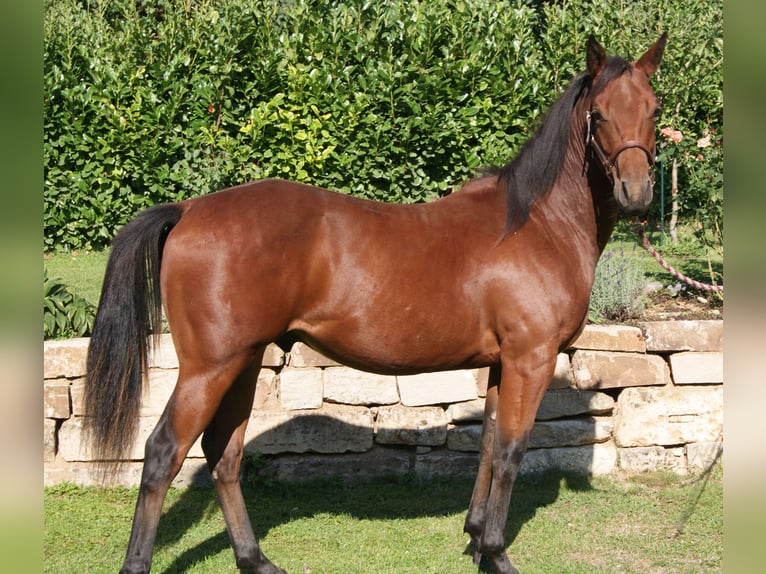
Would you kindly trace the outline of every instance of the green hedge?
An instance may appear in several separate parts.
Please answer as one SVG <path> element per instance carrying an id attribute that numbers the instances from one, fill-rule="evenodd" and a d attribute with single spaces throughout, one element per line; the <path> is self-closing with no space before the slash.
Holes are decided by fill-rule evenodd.
<path id="1" fill-rule="evenodd" d="M 443 195 L 482 166 L 505 163 L 529 135 L 537 119 L 583 64 L 583 46 L 591 31 L 610 52 L 636 57 L 665 30 L 671 35 L 662 72 L 656 83 L 666 113 L 662 123 L 684 131 L 687 143 L 712 134 L 711 148 L 662 151 L 685 154 L 681 177 L 696 187 L 684 200 L 685 216 L 721 217 L 714 211 L 721 197 L 722 91 L 722 0 L 652 0 L 618 3 L 608 0 L 544 2 L 484 0 L 349 0 L 189 0 L 182 2 L 163 0 L 47 0 L 45 7 L 45 189 L 44 240 L 46 249 L 103 248 L 120 225 L 149 205 L 186 198 L 257 178 L 281 177 L 308 182 L 365 197 L 398 202 L 419 202 Z"/>

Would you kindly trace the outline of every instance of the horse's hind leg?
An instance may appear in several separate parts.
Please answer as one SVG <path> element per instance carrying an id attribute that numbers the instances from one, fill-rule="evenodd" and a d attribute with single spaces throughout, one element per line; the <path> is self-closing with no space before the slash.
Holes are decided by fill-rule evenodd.
<path id="1" fill-rule="evenodd" d="M 257 378 L 260 367 L 261 352 L 254 362 L 240 375 L 224 397 L 214 417 L 203 434 L 202 445 L 213 479 L 215 490 L 225 518 L 227 529 L 233 546 L 237 567 L 260 574 L 285 574 L 283 570 L 272 564 L 263 554 L 256 540 L 250 523 L 241 489 L 239 472 L 243 454 L 244 436 L 253 401 Z"/>
<path id="2" fill-rule="evenodd" d="M 171 481 L 180 468 L 185 453 L 181 457 L 166 411 L 147 440 L 145 450 L 145 459 L 127 552 L 120 574 L 142 574 L 150 571 L 153 546 L 163 502 Z"/>
<path id="3" fill-rule="evenodd" d="M 252 355 L 248 353 L 232 359 L 214 369 L 208 368 L 193 369 L 181 363 L 176 387 L 157 425 L 147 440 L 141 481 L 128 548 L 121 574 L 142 574 L 150 571 L 154 542 L 165 496 L 172 481 L 178 472 L 191 446 L 209 424 L 233 381 L 251 360 Z"/>

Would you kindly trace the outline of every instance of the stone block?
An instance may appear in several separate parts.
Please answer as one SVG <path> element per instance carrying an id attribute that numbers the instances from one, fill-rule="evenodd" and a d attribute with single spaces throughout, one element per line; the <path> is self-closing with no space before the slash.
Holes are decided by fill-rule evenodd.
<path id="1" fill-rule="evenodd" d="M 458 370 L 396 377 L 402 404 L 408 406 L 420 406 L 459 402 L 471 400 L 478 398 L 476 378 L 476 371 L 470 370 Z"/>
<path id="2" fill-rule="evenodd" d="M 530 436 L 528 448 L 548 448 L 587 445 L 606 442 L 611 439 L 613 430 L 613 420 L 609 417 L 581 417 L 573 419 L 535 422 Z M 452 450 L 461 451 L 479 451 L 482 426 L 478 425 L 452 425 L 448 428 L 447 439 L 447 447 Z"/>
<path id="3" fill-rule="evenodd" d="M 571 387 L 573 383 L 573 378 L 570 358 L 567 353 L 559 353 L 557 356 L 557 360 L 552 380 L 548 388 L 551 389 L 562 389 Z"/>
<path id="4" fill-rule="evenodd" d="M 607 351 L 599 351 L 579 350 L 574 353 L 573 360 L 573 368 L 577 389 L 597 389 L 657 385 L 664 385 L 670 383 L 670 371 L 666 362 L 660 356 L 635 353 L 623 353 Z"/>
<path id="5" fill-rule="evenodd" d="M 43 444 L 43 462 L 49 462 L 55 460 L 56 450 L 56 429 L 57 421 L 50 418 L 43 418 L 43 433 L 44 437 Z"/>
<path id="6" fill-rule="evenodd" d="M 84 388 L 85 382 L 84 378 L 78 378 L 80 379 L 73 380 L 70 386 L 70 395 L 72 415 L 75 416 L 84 416 Z"/>
<path id="7" fill-rule="evenodd" d="M 447 428 L 445 410 L 439 407 L 424 407 L 416 408 L 397 405 L 395 406 L 379 407 L 375 426 L 376 440 L 377 444 L 396 444 L 430 446 L 442 445 L 446 442 Z"/>
<path id="8" fill-rule="evenodd" d="M 265 411 L 252 413 L 246 430 L 245 451 L 268 454 L 313 452 L 322 453 L 364 452 L 373 447 L 373 418 L 370 410 L 364 407 L 327 404 L 320 409 L 305 411 Z"/>
<path id="9" fill-rule="evenodd" d="M 144 390 L 141 405 L 141 416 L 157 416 L 161 415 L 176 386 L 178 371 L 165 369 L 152 368 L 149 372 L 148 383 Z M 276 373 L 269 369 L 260 369 L 257 381 L 253 409 L 259 409 L 280 408 L 279 395 L 276 383 Z M 291 387 L 288 392 L 297 392 L 295 388 Z M 78 385 L 78 400 L 80 400 L 80 389 Z M 83 414 L 80 408 L 77 413 L 79 415 Z"/>
<path id="10" fill-rule="evenodd" d="M 525 454 L 520 471 L 521 474 L 537 474 L 554 469 L 563 472 L 584 475 L 603 475 L 611 473 L 616 469 L 617 459 L 617 448 L 612 440 L 603 443 L 581 446 L 534 449 L 529 449 Z"/>
<path id="11" fill-rule="evenodd" d="M 447 432 L 447 438 L 446 442 L 448 449 L 455 451 L 472 452 L 478 452 L 480 449 L 480 443 L 482 428 L 482 424 L 469 424 L 469 425 L 449 426 Z"/>
<path id="12" fill-rule="evenodd" d="M 476 376 L 477 392 L 479 397 L 486 397 L 488 385 L 490 367 L 484 367 L 476 370 Z"/>
<path id="13" fill-rule="evenodd" d="M 68 380 L 64 379 L 53 379 L 44 382 L 44 417 L 51 419 L 67 419 L 71 414 L 70 396 L 69 392 L 70 384 Z"/>
<path id="14" fill-rule="evenodd" d="M 644 333 L 647 351 L 654 352 L 665 352 L 688 351 L 710 352 L 723 351 L 723 320 L 706 320 L 694 321 L 656 321 L 640 323 L 640 327 Z"/>
<path id="15" fill-rule="evenodd" d="M 285 355 L 281 349 L 276 344 L 269 344 L 266 348 L 262 361 L 262 366 L 274 368 L 283 366 L 285 362 Z"/>
<path id="16" fill-rule="evenodd" d="M 579 417 L 570 419 L 535 422 L 529 438 L 528 448 L 547 448 L 569 446 L 578 446 L 606 442 L 612 437 L 613 423 L 611 417 Z"/>
<path id="17" fill-rule="evenodd" d="M 144 386 L 142 395 L 140 416 L 157 416 L 161 415 L 174 389 L 177 379 L 178 371 L 174 369 L 149 368 L 148 384 Z M 85 416 L 84 407 L 84 378 L 72 382 L 71 389 L 72 412 L 74 416 Z"/>
<path id="18" fill-rule="evenodd" d="M 604 415 L 612 412 L 615 402 L 611 396 L 601 392 L 569 389 L 570 390 L 549 390 L 544 395 L 536 415 L 536 420 L 550 420 L 565 417 L 570 417 L 583 414 Z"/>
<path id="19" fill-rule="evenodd" d="M 340 366 L 340 363 L 326 357 L 302 342 L 296 342 L 293 346 L 289 353 L 287 364 L 288 366 L 297 368 L 308 367 L 319 367 Z"/>
<path id="20" fill-rule="evenodd" d="M 141 415 L 159 417 L 162 413 L 175 387 L 177 381 L 178 373 L 178 369 L 150 368 L 148 376 L 148 383 L 144 388 L 141 400 Z"/>
<path id="21" fill-rule="evenodd" d="M 618 399 L 614 415 L 615 423 L 614 436 L 619 447 L 626 447 L 674 446 L 692 442 L 706 442 L 719 440 L 722 432 L 723 416 L 723 387 L 676 387 L 670 386 L 659 388 L 631 388 L 623 390 Z"/>
<path id="22" fill-rule="evenodd" d="M 404 476 L 410 472 L 412 464 L 412 455 L 399 449 L 378 446 L 367 452 L 337 455 L 331 454 L 318 454 L 284 455 L 272 458 L 256 473 L 259 477 L 294 483 L 300 483 L 321 478 L 340 478 L 346 486 L 377 477 L 388 476 Z"/>
<path id="23" fill-rule="evenodd" d="M 134 487 L 140 484 L 143 462 L 134 461 L 122 463 L 108 474 L 104 474 L 103 468 L 96 463 L 90 462 L 74 462 L 63 465 L 45 465 L 43 473 L 44 486 L 51 486 L 64 481 L 81 486 L 113 486 Z M 193 458 L 187 458 L 183 463 L 181 469 L 172 483 L 173 487 L 182 488 L 191 486 L 204 487 L 211 487 L 212 483 L 205 459 Z"/>
<path id="24" fill-rule="evenodd" d="M 281 406 L 279 399 L 279 386 L 277 382 L 276 374 L 272 369 L 262 368 L 258 375 L 253 405 L 253 410 L 278 410 Z"/>
<path id="25" fill-rule="evenodd" d="M 124 462 L 106 474 L 102 466 L 93 462 L 69 462 L 65 464 L 46 464 L 43 468 L 43 480 L 45 486 L 51 486 L 65 481 L 80 486 L 106 487 L 121 486 L 130 487 L 139 485 L 143 466 L 143 462 Z"/>
<path id="26" fill-rule="evenodd" d="M 446 411 L 447 422 L 451 423 L 462 422 L 469 422 L 482 421 L 485 407 L 485 398 L 480 398 L 472 401 L 450 404 Z"/>
<path id="27" fill-rule="evenodd" d="M 88 446 L 84 443 L 83 430 L 83 417 L 72 417 L 61 424 L 58 435 L 58 451 L 66 462 L 79 461 L 94 461 L 93 457 Z M 118 460 L 143 460 L 145 443 L 147 439 L 157 424 L 159 417 L 153 416 L 139 417 L 136 438 L 128 451 L 122 454 Z M 188 457 L 203 457 L 200 438 L 198 438 L 189 451 Z"/>
<path id="28" fill-rule="evenodd" d="M 670 355 L 670 365 L 674 383 L 678 385 L 693 384 L 723 384 L 723 352 L 681 352 Z"/>
<path id="29" fill-rule="evenodd" d="M 324 370 L 324 399 L 331 402 L 354 405 L 379 405 L 394 404 L 399 402 L 399 398 L 396 377 L 363 372 L 347 367 L 330 367 Z"/>
<path id="30" fill-rule="evenodd" d="M 178 359 L 173 342 L 171 334 L 162 334 L 159 339 L 158 345 L 152 348 L 149 354 L 149 367 L 161 369 L 178 369 Z"/>
<path id="31" fill-rule="evenodd" d="M 323 402 L 323 374 L 320 368 L 284 368 L 279 375 L 280 395 L 280 401 L 283 408 L 290 410 L 317 409 L 321 407 Z"/>
<path id="32" fill-rule="evenodd" d="M 685 446 L 686 450 L 687 463 L 689 468 L 700 471 L 706 469 L 715 462 L 723 446 L 722 442 L 716 441 L 709 441 L 705 442 L 690 443 Z"/>
<path id="33" fill-rule="evenodd" d="M 665 448 L 661 446 L 618 448 L 620 470 L 636 473 L 663 470 L 683 475 L 687 473 L 687 466 L 683 447 Z"/>
<path id="34" fill-rule="evenodd" d="M 75 338 L 66 340 L 44 341 L 44 348 L 43 373 L 45 379 L 58 378 L 72 378 L 85 376 L 86 370 L 86 360 L 90 338 Z"/>
<path id="35" fill-rule="evenodd" d="M 414 474 L 419 478 L 428 480 L 440 477 L 457 477 L 474 479 L 477 473 L 479 457 L 478 453 L 458 452 L 452 452 L 439 450 L 416 455 L 412 469 Z"/>
<path id="36" fill-rule="evenodd" d="M 636 327 L 620 325 L 587 325 L 578 338 L 572 343 L 571 348 L 578 349 L 616 351 L 646 353 L 646 345 L 642 331 Z"/>

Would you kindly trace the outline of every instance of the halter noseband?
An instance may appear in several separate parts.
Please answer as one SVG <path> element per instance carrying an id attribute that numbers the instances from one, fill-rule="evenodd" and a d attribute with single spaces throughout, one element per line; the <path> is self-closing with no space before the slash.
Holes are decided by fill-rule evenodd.
<path id="1" fill-rule="evenodd" d="M 635 140 L 628 140 L 624 142 L 608 156 L 595 138 L 592 126 L 592 111 L 588 110 L 586 114 L 587 133 L 585 142 L 586 150 L 590 145 L 600 160 L 605 173 L 610 179 L 613 179 L 612 170 L 615 167 L 618 156 L 628 149 L 637 148 L 646 154 L 650 167 L 654 164 L 655 160 L 656 150 L 650 151 L 646 146 Z M 585 174 L 587 159 L 587 153 L 586 153 L 583 166 L 583 175 Z"/>

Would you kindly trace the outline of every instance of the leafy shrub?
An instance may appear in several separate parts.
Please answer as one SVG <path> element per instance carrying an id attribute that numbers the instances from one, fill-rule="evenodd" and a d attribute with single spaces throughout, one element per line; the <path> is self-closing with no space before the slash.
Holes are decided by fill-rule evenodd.
<path id="1" fill-rule="evenodd" d="M 721 0 L 649 0 L 615 3 L 610 0 L 571 0 L 567 2 L 533 2 L 529 0 L 351 0 L 343 3 L 336 0 L 197 0 L 190 2 L 131 0 L 46 0 L 44 30 L 44 248 L 103 248 L 119 226 L 148 205 L 187 198 L 253 179 L 275 176 L 304 181 L 360 196 L 396 202 L 420 202 L 443 195 L 481 166 L 506 163 L 531 133 L 538 118 L 577 71 L 583 69 L 583 48 L 591 31 L 611 52 L 630 54 L 668 30 L 671 39 L 657 84 L 670 122 L 697 139 L 708 132 L 722 135 Z M 720 161 L 704 161 L 684 215 L 698 217 L 709 193 L 723 193 L 714 176 Z M 722 138 L 718 136 L 710 153 L 721 151 Z"/>
<path id="2" fill-rule="evenodd" d="M 48 278 L 47 268 L 44 272 L 44 310 L 43 319 L 45 339 L 64 338 L 87 335 L 91 333 L 95 317 L 95 307 L 85 299 L 73 292 L 59 278 Z"/>
<path id="3" fill-rule="evenodd" d="M 591 294 L 589 313 L 589 320 L 594 323 L 600 323 L 608 321 L 622 321 L 640 316 L 645 304 L 644 296 L 642 292 L 646 284 L 644 273 L 625 253 L 623 247 L 613 248 L 608 247 L 602 255 L 597 264 L 594 282 Z"/>

